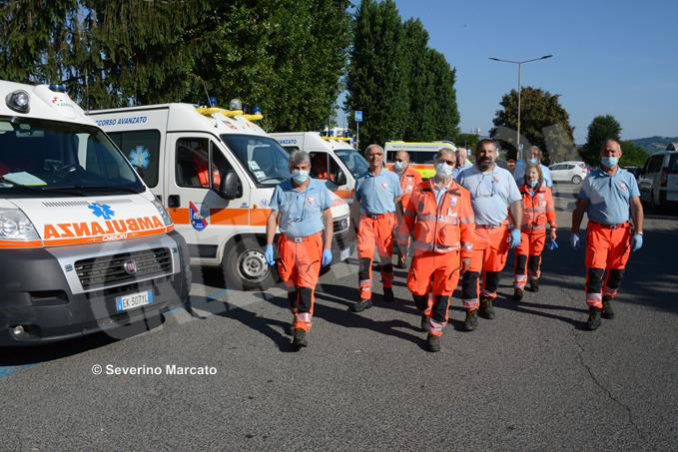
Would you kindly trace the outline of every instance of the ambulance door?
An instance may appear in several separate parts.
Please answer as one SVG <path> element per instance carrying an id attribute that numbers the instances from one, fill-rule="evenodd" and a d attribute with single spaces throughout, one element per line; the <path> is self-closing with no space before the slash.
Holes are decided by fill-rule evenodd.
<path id="1" fill-rule="evenodd" d="M 338 161 L 335 156 L 325 151 L 310 152 L 311 164 L 311 177 L 325 182 L 327 188 L 349 203 L 353 196 L 352 188 L 349 184 L 348 175 Z"/>
<path id="2" fill-rule="evenodd" d="M 108 132 L 109 137 L 113 140 L 133 166 L 146 185 L 150 188 L 154 195 L 164 203 L 163 194 L 163 188 L 165 184 L 163 171 L 159 170 L 165 167 L 164 156 L 160 151 L 163 147 L 161 131 L 155 129 L 147 129 L 143 130 L 134 130 L 128 131 Z"/>
<path id="3" fill-rule="evenodd" d="M 177 229 L 187 241 L 192 263 L 204 265 L 218 265 L 222 262 L 218 247 L 241 229 L 247 228 L 249 217 L 249 187 L 234 165 L 221 150 L 215 137 L 208 133 L 194 133 L 168 134 L 167 139 L 168 149 L 167 156 L 171 166 L 168 172 L 168 187 L 166 203 Z M 228 172 L 234 172 L 238 180 L 238 193 L 235 199 L 224 199 L 219 193 L 221 181 Z"/>

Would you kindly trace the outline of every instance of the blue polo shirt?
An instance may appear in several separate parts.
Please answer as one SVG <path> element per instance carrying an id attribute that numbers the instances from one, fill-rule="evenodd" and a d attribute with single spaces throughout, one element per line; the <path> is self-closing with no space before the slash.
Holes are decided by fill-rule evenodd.
<path id="1" fill-rule="evenodd" d="M 526 166 L 526 161 L 521 160 L 516 163 L 513 174 L 515 179 L 518 186 L 524 185 L 524 177 Z M 553 186 L 552 178 L 550 171 L 548 167 L 542 164 L 539 164 L 541 169 L 545 185 L 549 188 Z"/>
<path id="2" fill-rule="evenodd" d="M 590 221 L 610 225 L 620 224 L 629 220 L 630 204 L 631 198 L 640 196 L 639 190 L 635 177 L 627 171 L 620 168 L 611 176 L 599 168 L 591 172 L 584 180 L 578 198 L 589 201 L 587 214 Z"/>
<path id="3" fill-rule="evenodd" d="M 495 165 L 493 169 L 483 173 L 476 166 L 463 170 L 458 177 L 458 183 L 470 192 L 473 209 L 475 214 L 476 224 L 494 226 L 501 224 L 508 217 L 508 206 L 512 203 L 523 199 L 511 173 L 507 170 Z"/>
<path id="4" fill-rule="evenodd" d="M 379 174 L 375 176 L 373 173 L 369 172 L 357 181 L 355 195 L 360 204 L 360 209 L 361 213 L 376 214 L 382 214 L 391 212 L 395 212 L 396 208 L 394 199 L 402 195 L 402 188 L 401 188 L 398 175 L 384 168 L 382 168 Z"/>
<path id="5" fill-rule="evenodd" d="M 270 208 L 281 213 L 279 228 L 282 233 L 294 237 L 305 237 L 324 230 L 323 212 L 331 206 L 331 195 L 324 183 L 318 180 L 311 179 L 304 191 L 296 190 L 290 180 L 285 181 L 276 186 L 270 202 Z"/>

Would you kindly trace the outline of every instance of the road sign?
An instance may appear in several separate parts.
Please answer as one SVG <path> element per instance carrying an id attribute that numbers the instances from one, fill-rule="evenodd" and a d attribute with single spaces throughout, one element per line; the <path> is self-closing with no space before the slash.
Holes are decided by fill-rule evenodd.
<path id="1" fill-rule="evenodd" d="M 363 112 L 361 111 L 356 111 L 355 110 L 354 115 L 355 122 L 362 122 L 363 120 Z"/>

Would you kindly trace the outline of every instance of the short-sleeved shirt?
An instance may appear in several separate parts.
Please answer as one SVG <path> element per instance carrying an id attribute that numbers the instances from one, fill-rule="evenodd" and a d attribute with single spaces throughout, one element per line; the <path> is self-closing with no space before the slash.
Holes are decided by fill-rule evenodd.
<path id="1" fill-rule="evenodd" d="M 630 202 L 632 197 L 639 197 L 640 195 L 635 177 L 628 171 L 619 168 L 611 177 L 607 172 L 597 169 L 591 172 L 584 180 L 578 198 L 589 201 L 587 214 L 590 221 L 610 225 L 620 224 L 629 220 Z"/>
<path id="2" fill-rule="evenodd" d="M 477 224 L 482 225 L 495 226 L 500 224 L 508 217 L 508 208 L 511 203 L 522 201 L 522 197 L 511 172 L 495 165 L 493 169 L 482 173 L 477 167 L 467 168 L 458 175 L 458 183 L 469 190 Z"/>
<path id="3" fill-rule="evenodd" d="M 359 201 L 361 213 L 375 214 L 382 214 L 396 211 L 395 198 L 403 195 L 398 175 L 384 168 L 383 167 L 377 176 L 370 172 L 356 181 L 356 186 L 355 197 Z"/>
<path id="4" fill-rule="evenodd" d="M 524 185 L 524 177 L 526 166 L 526 162 L 521 160 L 516 163 L 513 174 L 515 179 L 518 186 Z M 553 186 L 551 174 L 549 168 L 542 164 L 540 164 L 540 169 L 541 169 L 545 185 L 550 188 Z"/>
<path id="5" fill-rule="evenodd" d="M 281 216 L 279 226 L 281 233 L 294 237 L 305 237 L 324 230 L 323 212 L 331 206 L 331 194 L 322 181 L 312 179 L 303 191 L 296 190 L 290 180 L 285 181 L 276 186 L 270 204 L 271 209 L 280 212 Z"/>

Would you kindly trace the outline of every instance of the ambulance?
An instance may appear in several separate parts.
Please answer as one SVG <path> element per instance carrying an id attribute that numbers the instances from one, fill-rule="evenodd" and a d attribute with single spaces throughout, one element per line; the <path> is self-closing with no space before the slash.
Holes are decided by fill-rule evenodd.
<path id="1" fill-rule="evenodd" d="M 311 177 L 326 181 L 326 187 L 350 204 L 353 199 L 357 179 L 367 174 L 369 170 L 369 164 L 361 154 L 355 150 L 351 144 L 351 138 L 334 136 L 322 136 L 317 132 L 286 132 L 269 134 L 277 140 L 288 153 L 298 150 L 302 150 L 310 153 L 312 166 L 311 171 Z"/>
<path id="2" fill-rule="evenodd" d="M 179 303 L 188 296 L 191 278 L 187 247 L 182 237 L 175 231 L 169 215 L 109 138 L 58 85 L 28 85 L 0 80 L 0 269 L 0 346 L 30 345 L 80 336 L 98 331 L 114 329 L 158 317 L 163 310 Z"/>
<path id="3" fill-rule="evenodd" d="M 432 178 L 435 174 L 434 161 L 437 152 L 442 148 L 448 148 L 456 152 L 457 148 L 453 143 L 444 141 L 430 142 L 415 142 L 391 141 L 385 143 L 385 149 L 386 155 L 385 159 L 387 166 L 391 167 L 395 162 L 395 156 L 400 151 L 407 151 L 410 156 L 411 166 L 415 168 L 423 178 Z"/>
<path id="4" fill-rule="evenodd" d="M 232 289 L 265 289 L 274 283 L 276 276 L 267 264 L 264 254 L 266 222 L 270 212 L 269 204 L 274 188 L 289 177 L 289 154 L 255 122 L 263 117 L 260 113 L 245 115 L 238 105 L 225 109 L 179 103 L 95 111 L 88 113 L 105 130 L 127 157 L 156 196 L 168 209 L 176 228 L 187 242 L 192 264 L 222 268 L 226 287 Z M 335 195 L 331 209 L 334 229 L 333 254 L 335 262 L 348 259 L 352 251 L 349 236 L 349 206 Z"/>

